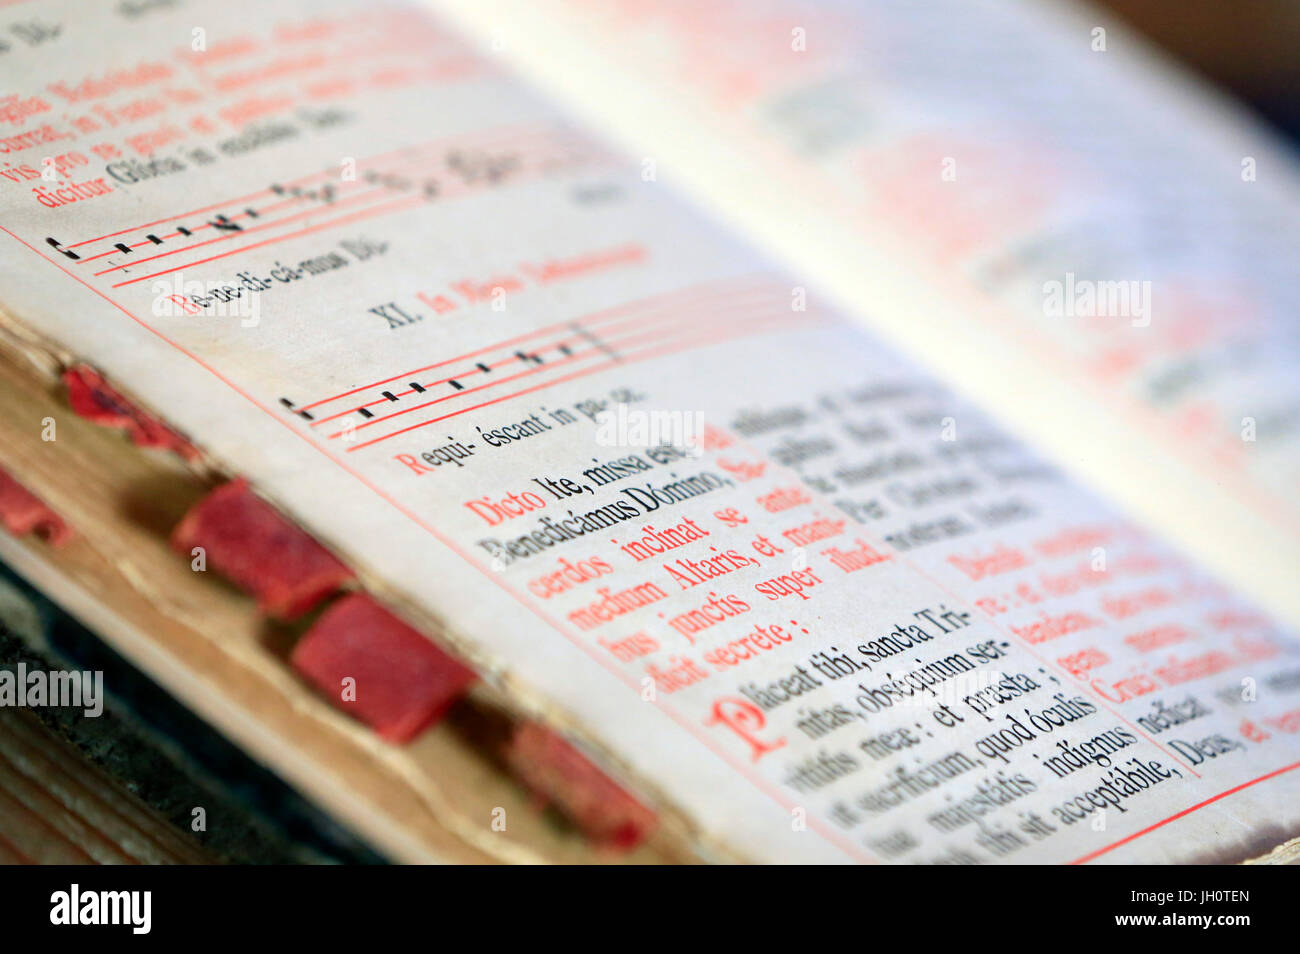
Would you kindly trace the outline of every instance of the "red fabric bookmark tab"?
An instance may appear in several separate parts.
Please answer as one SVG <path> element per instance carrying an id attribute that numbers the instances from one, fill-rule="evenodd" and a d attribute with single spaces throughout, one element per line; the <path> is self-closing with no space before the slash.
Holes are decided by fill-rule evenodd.
<path id="1" fill-rule="evenodd" d="M 55 547 L 74 537 L 74 533 L 68 525 L 42 501 L 0 468 L 0 522 L 8 532 L 16 536 L 23 536 L 29 533 L 36 533 Z"/>
<path id="2" fill-rule="evenodd" d="M 189 557 L 195 547 L 202 547 L 211 568 L 257 598 L 259 607 L 270 616 L 290 620 L 302 615 L 354 578 L 354 574 L 318 542 L 256 495 L 241 477 L 212 491 L 188 512 L 172 533 L 172 546 Z"/>
<path id="3" fill-rule="evenodd" d="M 636 847 L 649 835 L 656 822 L 656 815 L 610 778 L 575 747 L 553 731 L 539 724 L 525 722 L 516 727 L 506 751 L 506 760 L 517 775 L 533 792 L 559 809 L 590 839 L 606 846 L 626 850 Z"/>
<path id="4" fill-rule="evenodd" d="M 65 370 L 63 377 L 72 409 L 81 417 L 103 426 L 124 430 L 136 446 L 161 448 L 174 451 L 187 460 L 198 456 L 198 451 L 190 443 L 154 417 L 134 405 L 108 384 L 100 374 L 87 365 L 76 365 Z"/>
<path id="5" fill-rule="evenodd" d="M 380 736 L 395 742 L 405 742 L 440 719 L 476 678 L 476 674 L 365 594 L 351 594 L 340 599 L 327 609 L 294 648 L 291 658 L 293 667 L 341 708 L 372 727 Z"/>

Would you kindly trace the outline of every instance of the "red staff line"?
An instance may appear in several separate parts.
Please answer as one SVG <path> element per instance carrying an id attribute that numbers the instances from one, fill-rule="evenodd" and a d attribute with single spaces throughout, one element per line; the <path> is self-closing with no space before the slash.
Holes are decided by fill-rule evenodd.
<path id="1" fill-rule="evenodd" d="M 293 195 L 281 201 L 269 204 L 261 209 L 237 213 L 228 217 L 225 221 L 234 222 L 246 218 L 254 218 L 271 212 L 276 209 L 312 198 L 313 197 L 305 195 Z M 114 247 L 100 254 L 81 259 L 77 264 L 82 265 L 115 254 L 121 251 Z M 417 155 L 416 157 L 389 169 L 389 173 L 409 168 L 422 159 Z M 212 222 L 204 222 L 189 230 L 189 234 L 216 227 Z M 236 238 L 256 229 L 243 229 L 236 232 L 229 233 L 221 238 Z M 136 264 L 153 259 L 145 259 L 141 260 L 128 260 L 124 265 L 114 267 L 118 269 L 124 269 Z M 496 141 L 495 137 L 485 143 L 477 143 L 472 148 L 490 148 Z M 181 249 L 174 250 L 166 254 L 175 254 L 196 248 L 204 242 L 194 245 L 188 245 Z M 295 182 L 300 182 L 312 178 L 316 178 L 322 175 L 331 174 L 327 171 L 290 182 L 291 187 Z M 128 247 L 131 248 L 139 248 L 151 244 L 150 239 L 145 239 Z M 165 241 L 183 234 L 178 230 L 160 237 Z M 278 222 L 267 223 L 263 228 L 273 226 L 277 224 L 282 224 L 288 219 L 283 219 Z M 93 274 L 97 275 L 105 274 L 115 269 L 107 269 Z M 173 221 L 184 216 L 174 216 L 170 219 L 161 221 Z M 350 191 L 345 188 L 340 189 L 340 194 Z M 532 148 L 538 148 L 535 142 Z M 227 207 L 234 203 L 226 203 Z M 163 257 L 159 255 L 152 258 Z M 533 155 L 528 158 L 535 158 Z M 335 204 L 331 201 L 330 205 Z"/>
<path id="2" fill-rule="evenodd" d="M 378 205 L 349 217 L 335 220 L 252 244 L 240 246 L 235 249 L 149 275 L 113 284 L 111 288 L 118 288 L 155 278 L 222 258 L 288 239 L 316 232 L 321 229 L 345 224 L 397 209 L 428 202 L 424 196 L 417 195 L 386 205 Z M 463 192 L 443 194 L 442 199 L 459 197 Z"/>
<path id="3" fill-rule="evenodd" d="M 269 192 L 270 188 L 264 188 L 255 192 L 239 197 L 226 200 L 207 206 L 173 215 L 147 223 L 81 241 L 67 246 L 70 250 L 92 243 L 167 222 L 219 208 L 232 206 L 253 199 Z"/>
<path id="4" fill-rule="evenodd" d="M 711 341 L 708 336 L 698 340 L 677 343 L 662 349 L 652 350 L 610 361 L 592 368 L 586 369 L 472 406 L 459 409 L 449 414 L 418 423 L 348 448 L 348 454 L 355 451 L 398 435 L 472 411 L 518 397 L 600 371 L 675 352 L 748 335 L 766 332 L 773 329 L 761 328 L 761 324 L 784 320 L 785 316 L 773 316 L 747 325 L 740 323 L 741 329 L 732 334 L 714 335 Z"/>
<path id="5" fill-rule="evenodd" d="M 195 353 L 188 350 L 81 278 L 0 224 L 0 229 L 45 261 L 95 294 L 142 328 L 180 353 L 334 464 L 416 526 L 423 530 L 476 570 L 491 584 L 496 586 L 558 633 L 614 678 L 636 693 L 641 691 L 639 680 L 616 665 L 611 658 L 554 618 L 454 540 L 405 506 L 306 433 L 297 429 L 281 415 L 222 374 Z M 790 797 L 754 771 L 752 767 L 702 732 L 696 720 L 687 718 L 664 701 L 657 701 L 656 707 L 717 758 L 730 766 L 758 790 L 784 808 L 792 808 Z M 858 860 L 875 861 L 834 831 L 824 830 L 819 820 L 813 817 L 808 821 L 819 835 Z"/>
<path id="6" fill-rule="evenodd" d="M 105 269 L 92 274 L 97 277 L 113 271 L 118 271 L 175 254 L 182 254 L 218 242 L 232 240 L 242 236 L 278 227 L 302 218 L 320 210 L 321 205 L 293 215 L 254 227 L 230 231 L 216 238 L 196 243 L 143 259 L 129 259 L 123 264 Z M 337 208 L 360 199 L 388 191 L 383 187 L 375 187 L 368 192 L 353 196 L 341 202 L 330 203 L 322 208 L 328 209 Z M 307 197 L 293 197 L 278 205 L 291 204 Z M 227 219 L 232 222 L 248 216 L 242 214 L 238 214 Z M 197 227 L 193 231 L 216 227 L 208 223 Z M 105 256 L 114 253 L 108 251 Z"/>
<path id="7" fill-rule="evenodd" d="M 322 209 L 334 209 L 380 193 L 390 193 L 390 188 L 381 185 L 341 201 L 331 202 L 322 207 L 314 207 L 281 219 L 250 228 L 242 229 L 211 239 L 141 259 L 128 260 L 123 264 L 94 273 L 95 277 L 173 255 L 182 254 L 213 243 L 232 240 L 250 234 L 281 226 L 310 215 Z M 453 198 L 474 187 L 468 184 L 465 189 L 441 194 L 443 198 Z M 268 211 L 276 206 L 296 201 L 304 197 L 292 197 L 262 210 Z M 234 221 L 247 215 L 242 213 L 231 217 L 228 221 Z M 536 154 L 523 154 L 530 160 L 537 159 Z M 191 231 L 195 231 L 213 226 L 205 224 Z M 113 254 L 111 251 L 95 258 Z M 149 244 L 143 241 L 140 245 Z"/>
<path id="8" fill-rule="evenodd" d="M 294 196 L 251 212 L 247 211 L 226 217 L 225 221 L 234 222 L 244 218 L 254 218 L 268 213 L 283 206 L 304 200 L 309 197 L 304 194 Z M 108 250 L 93 256 L 86 257 L 77 262 L 79 266 L 116 254 L 121 254 L 121 250 L 114 246 Z M 205 222 L 188 229 L 189 234 L 216 227 L 212 222 Z M 183 234 L 179 229 L 159 237 L 162 241 L 167 241 Z M 127 246 L 130 250 L 152 244 L 151 240 L 147 238 L 140 242 Z M 126 267 L 140 260 L 128 260 Z M 110 269 L 94 274 L 98 275 L 114 269 Z M 186 246 L 191 249 L 197 246 Z"/>
<path id="9" fill-rule="evenodd" d="M 369 420 L 363 424 L 328 435 L 330 439 L 338 438 L 349 430 L 354 432 L 427 407 L 493 387 L 523 377 L 557 368 L 606 350 L 597 344 L 590 349 L 578 352 L 558 361 L 554 361 L 549 364 L 536 366 L 518 374 L 494 380 L 486 384 L 460 391 L 397 411 L 391 414 Z M 616 350 L 630 341 L 650 336 L 663 337 L 667 332 L 661 327 L 645 334 L 604 342 L 605 347 Z M 733 320 L 726 324 L 734 324 L 753 319 L 752 313 Z M 696 321 L 695 317 L 687 317 L 672 324 L 676 326 Z M 574 335 L 572 340 L 584 340 L 583 335 Z"/>
<path id="10" fill-rule="evenodd" d="M 1111 844 L 1083 856 L 1068 863 L 1072 865 L 1083 864 L 1124 845 L 1155 830 L 1211 804 L 1242 790 L 1294 770 L 1300 767 L 1299 761 L 1238 785 L 1144 828 Z"/>
<path id="11" fill-rule="evenodd" d="M 322 207 L 317 206 L 276 221 L 253 227 L 230 232 L 224 235 L 145 258 L 132 260 L 123 265 L 115 266 L 93 273 L 95 278 L 113 271 L 120 271 L 135 265 L 140 265 L 177 254 L 183 254 L 216 243 L 229 241 L 244 236 L 279 227 L 321 212 Z M 365 192 L 323 208 L 332 209 L 355 203 L 360 200 L 369 200 L 376 196 L 389 194 L 389 190 L 383 187 L 375 187 Z"/>
<path id="12" fill-rule="evenodd" d="M 553 386 L 579 377 L 642 360 L 691 348 L 767 331 L 773 329 L 760 327 L 784 320 L 784 316 L 770 316 L 757 322 L 741 326 L 750 330 L 740 330 L 730 334 L 717 332 L 678 342 L 669 346 L 615 359 L 595 367 L 589 368 L 469 407 L 463 408 L 437 418 L 431 419 L 351 447 L 350 452 L 427 425 L 449 419 L 471 411 Z"/>
<path id="13" fill-rule="evenodd" d="M 362 391 L 454 363 L 505 347 L 567 327 L 575 322 L 582 323 L 594 321 L 605 315 L 620 313 L 648 306 L 654 303 L 684 295 L 702 294 L 707 295 L 713 292 L 699 290 L 715 285 L 729 285 L 739 281 L 753 282 L 757 278 L 753 275 L 743 275 L 688 286 L 648 297 L 635 302 L 625 303 L 564 321 L 555 323 L 473 351 L 426 366 L 408 371 L 325 398 L 304 406 L 301 410 L 308 410 Z"/>
<path id="14" fill-rule="evenodd" d="M 246 195 L 172 215 L 151 222 L 77 242 L 66 247 L 73 249 L 98 241 L 216 209 L 235 205 L 272 192 L 269 187 Z M 364 159 L 358 165 L 368 165 L 386 158 L 404 153 L 421 152 L 437 144 L 455 140 L 460 136 L 472 136 L 476 133 L 461 133 L 433 139 L 420 144 L 409 145 Z M 282 183 L 287 186 L 295 186 L 335 172 L 335 168 L 331 167 Z M 527 127 L 522 125 L 497 128 L 489 131 L 493 142 L 496 135 Z M 469 145 L 481 148 L 484 144 L 470 141 Z"/>
<path id="15" fill-rule="evenodd" d="M 471 388 L 425 402 L 380 418 L 376 418 L 350 429 L 354 432 L 363 428 L 434 405 L 463 396 L 471 394 L 502 384 L 549 370 L 602 353 L 600 348 L 593 348 L 578 352 L 562 360 L 546 365 L 536 366 L 520 373 L 492 381 L 486 384 Z M 348 428 L 329 435 L 329 439 L 336 439 L 347 433 Z"/>
<path id="16" fill-rule="evenodd" d="M 361 408 L 366 408 L 391 402 L 388 398 L 382 397 L 380 399 L 345 409 L 329 416 L 311 421 L 310 427 L 316 427 L 320 425 L 357 412 Z M 476 367 L 433 382 L 426 382 L 421 386 L 427 390 L 438 385 L 484 373 Z M 490 371 L 513 363 L 518 359 L 512 356 L 495 363 L 487 364 Z M 411 388 L 404 391 L 398 392 L 395 397 L 400 398 L 417 392 Z M 560 343 L 567 343 L 563 338 Z"/>
<path id="17" fill-rule="evenodd" d="M 608 328 L 634 322 L 640 324 L 651 321 L 660 321 L 659 329 L 670 328 L 679 323 L 671 320 L 674 313 L 661 311 L 644 315 L 633 315 L 618 319 L 605 325 L 600 322 L 590 322 L 591 325 L 600 326 L 602 335 L 609 334 Z M 577 341 L 587 341 L 586 334 L 592 334 L 591 329 L 586 325 L 581 325 L 579 331 L 536 348 L 537 351 L 557 350 L 562 346 Z M 334 414 L 313 421 L 310 426 L 314 427 L 353 413 L 363 406 L 367 408 L 392 403 L 388 397 L 382 397 L 373 401 L 343 410 Z M 433 381 L 423 382 L 422 387 L 426 389 L 447 383 L 453 380 L 463 380 L 486 372 L 474 367 L 454 373 L 447 377 Z M 737 304 L 752 309 L 763 303 L 748 302 L 730 303 L 718 306 L 718 313 L 725 313 Z M 491 370 L 510 364 L 518 359 L 513 356 L 487 366 Z M 418 393 L 413 387 L 397 393 L 394 397 L 399 398 Z M 379 422 L 394 415 L 387 416 L 369 421 L 364 426 Z M 576 320 L 559 327 L 569 327 L 580 322 Z M 691 305 L 698 306 L 700 302 L 692 300 Z M 750 294 L 763 289 L 751 289 Z M 497 348 L 508 346 L 499 344 Z M 495 350 L 491 348 L 483 350 Z"/>
<path id="18" fill-rule="evenodd" d="M 335 219 L 248 245 L 243 246 L 199 260 L 183 264 L 171 269 L 115 284 L 111 288 L 117 288 L 165 275 L 171 274 L 188 267 L 192 267 L 232 255 L 251 250 L 288 239 L 314 233 L 323 229 L 330 228 L 393 211 L 398 208 L 411 206 L 427 201 L 421 196 L 410 196 L 390 203 L 373 206 L 352 215 Z"/>

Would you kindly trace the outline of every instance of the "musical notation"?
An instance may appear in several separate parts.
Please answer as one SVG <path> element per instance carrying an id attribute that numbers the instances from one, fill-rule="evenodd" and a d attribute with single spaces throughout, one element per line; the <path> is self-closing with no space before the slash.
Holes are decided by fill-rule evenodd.
<path id="1" fill-rule="evenodd" d="M 789 289 L 764 278 L 745 276 L 682 289 L 540 328 L 511 339 L 299 405 L 285 397 L 280 403 L 303 419 L 323 441 L 337 442 L 349 453 L 486 406 L 537 392 L 554 385 L 625 364 L 761 333 L 822 320 L 807 312 L 793 312 Z"/>
<path id="2" fill-rule="evenodd" d="M 66 244 L 54 236 L 45 237 L 46 246 L 116 289 L 332 226 L 339 226 L 431 202 L 441 202 L 539 176 L 556 174 L 611 158 L 597 146 L 558 126 L 510 127 L 430 141 L 359 161 L 346 159 L 338 165 L 288 182 L 273 183 L 256 192 L 119 231 Z M 210 250 L 210 246 L 232 242 L 230 249 Z M 328 215 L 345 210 L 348 214 L 328 219 Z M 254 242 L 240 241 L 254 234 L 260 238 Z M 200 258 L 187 257 L 202 250 Z"/>

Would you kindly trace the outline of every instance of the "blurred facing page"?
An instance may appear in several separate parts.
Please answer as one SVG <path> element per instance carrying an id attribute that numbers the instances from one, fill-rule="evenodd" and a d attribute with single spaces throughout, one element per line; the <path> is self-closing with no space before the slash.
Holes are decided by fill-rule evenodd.
<path id="1" fill-rule="evenodd" d="M 41 47 L 6 50 L 6 163 L 0 183 L 0 297 L 10 331 L 51 354 L 87 362 L 277 504 L 377 588 L 439 623 L 446 641 L 523 710 L 564 730 L 641 798 L 690 820 L 703 856 L 794 862 L 1188 861 L 1262 851 L 1300 829 L 1300 664 L 1296 643 L 1273 619 L 1082 486 L 942 382 L 674 194 L 652 156 L 625 157 L 516 76 L 474 52 L 453 29 L 407 6 L 262 0 L 140 13 L 50 1 L 38 13 L 64 28 Z M 909 195 L 881 195 L 853 171 L 866 162 L 906 169 L 939 120 L 897 101 L 888 137 L 872 134 L 888 118 L 823 76 L 825 99 L 800 103 L 798 70 L 777 72 L 785 91 L 756 89 L 697 63 L 711 100 L 824 169 L 829 206 L 841 205 L 845 178 L 856 206 L 915 230 L 957 278 L 1010 306 L 1054 259 L 1046 234 L 1092 234 L 1040 222 L 1089 220 L 1043 171 L 1049 140 L 1018 153 L 1010 133 L 989 138 L 995 94 L 969 90 L 988 110 L 955 168 L 980 183 L 961 229 Z M 977 208 L 1007 155 L 1032 193 L 985 226 Z M 1269 381 L 1265 302 L 1232 359 L 1264 361 L 1254 376 Z M 1050 352 L 1093 360 L 1072 335 L 1050 333 Z M 1125 340 L 1143 325 L 1110 321 L 1098 339 Z M 894 326 L 899 301 L 882 296 L 870 315 Z M 834 35 L 850 50 L 863 33 L 831 16 Z M 1108 274 L 1101 246 L 1076 277 Z M 1189 270 L 1203 259 L 1194 242 L 1174 264 Z M 1138 388 L 1148 372 L 1135 366 L 1118 379 Z M 1005 247 L 990 260 L 990 228 Z"/>
<path id="2" fill-rule="evenodd" d="M 981 400 L 1014 429 L 1294 623 L 1300 619 L 1293 569 L 1300 559 L 1300 386 L 1296 262 L 1300 257 L 1300 180 L 1293 157 L 1241 110 L 1171 66 L 1109 13 L 1081 4 L 979 0 L 607 2 L 581 0 L 442 2 L 436 4 L 635 153 L 656 159 L 662 174 L 734 222 L 957 387 Z"/>

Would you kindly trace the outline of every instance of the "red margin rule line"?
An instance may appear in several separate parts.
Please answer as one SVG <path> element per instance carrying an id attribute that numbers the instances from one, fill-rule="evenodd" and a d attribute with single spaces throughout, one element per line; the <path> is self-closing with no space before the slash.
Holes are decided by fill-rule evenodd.
<path id="1" fill-rule="evenodd" d="M 1081 864 L 1150 832 L 1166 824 L 1247 787 L 1300 767 L 1300 761 L 1258 778 L 1244 783 L 1188 808 L 1108 846 L 1074 861 L 1068 864 Z M 970 606 L 973 611 L 979 611 L 972 600 L 957 593 L 906 555 L 901 553 L 895 555 L 899 562 L 929 581 L 959 603 Z M 1103 706 L 1128 724 L 1161 750 L 1166 751 L 1165 746 L 1137 728 L 1132 722 L 1116 710 Z M 733 435 L 735 440 L 761 459 L 771 462 L 771 457 L 743 438 Z M 1047 666 L 1052 665 L 1024 640 L 1018 640 L 1021 645 Z M 990 616 L 986 621 L 1008 639 L 1015 638 Z M 872 533 L 864 530 L 863 535 L 871 538 L 873 545 L 879 544 Z M 1183 763 L 1198 778 L 1202 778 L 1195 770 Z M 778 464 L 782 469 L 793 470 L 789 466 Z M 1174 756 L 1176 761 L 1183 761 Z"/>
<path id="2" fill-rule="evenodd" d="M 343 470 L 417 526 L 424 530 L 567 640 L 639 696 L 641 691 L 640 681 L 615 666 L 611 660 L 561 625 L 541 608 L 533 606 L 523 594 L 504 582 L 497 573 L 477 560 L 453 540 L 419 517 L 306 434 L 298 430 L 280 414 L 264 405 L 200 358 L 137 317 L 123 306 L 50 259 L 1 224 L 0 229 L 45 261 L 75 280 L 159 339 L 170 345 Z M 697 724 L 657 697 L 656 708 L 761 792 L 787 810 L 796 807 L 792 800 L 761 776 L 754 774 L 751 767 L 707 735 L 699 732 Z M 868 863 L 876 863 L 876 859 L 862 853 L 857 847 L 843 842 L 836 833 L 823 831 L 819 819 L 811 818 L 810 822 L 819 835 L 855 859 Z"/>
<path id="3" fill-rule="evenodd" d="M 640 685 L 538 608 L 532 606 L 523 596 L 468 554 L 455 542 L 421 519 L 307 435 L 297 430 L 284 417 L 265 406 L 194 354 L 170 339 L 100 291 L 46 256 L 1 224 L 0 229 L 45 261 L 80 283 L 145 329 L 183 354 L 338 466 L 417 525 L 433 536 L 531 612 L 557 631 L 615 677 L 639 693 Z M 656 702 L 657 708 L 766 795 L 785 807 L 792 807 L 789 799 L 760 776 L 753 775 L 747 766 L 708 737 L 697 732 L 694 724 L 663 702 Z M 1230 789 L 1095 852 L 1077 859 L 1069 864 L 1082 864 L 1184 816 L 1236 792 L 1300 767 L 1297 762 Z M 859 860 L 875 863 L 875 859 L 863 856 L 856 847 L 843 844 L 838 836 L 819 831 L 820 835 Z M 479 406 L 498 403 L 506 397 Z"/>
<path id="4" fill-rule="evenodd" d="M 1144 828 L 1109 845 L 1078 858 L 1067 864 L 1074 865 L 1084 864 L 1155 830 L 1211 804 L 1240 791 L 1294 770 L 1300 767 L 1300 761 L 1298 761 L 1238 785 Z"/>

